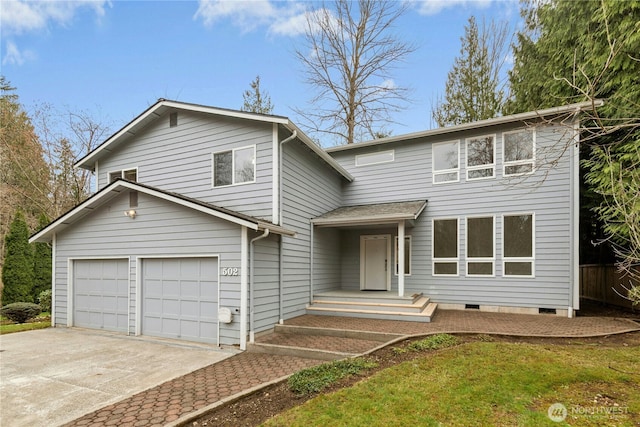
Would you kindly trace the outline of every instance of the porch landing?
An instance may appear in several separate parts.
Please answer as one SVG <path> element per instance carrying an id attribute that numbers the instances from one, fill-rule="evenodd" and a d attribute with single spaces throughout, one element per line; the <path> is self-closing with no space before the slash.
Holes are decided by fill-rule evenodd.
<path id="1" fill-rule="evenodd" d="M 389 320 L 396 320 L 418 322 L 430 322 L 438 305 L 430 302 L 429 298 L 424 296 L 420 293 L 410 295 L 400 296 L 394 291 L 362 291 L 334 290 L 314 294 L 313 301 L 306 309 L 306 314 L 350 317 Z"/>

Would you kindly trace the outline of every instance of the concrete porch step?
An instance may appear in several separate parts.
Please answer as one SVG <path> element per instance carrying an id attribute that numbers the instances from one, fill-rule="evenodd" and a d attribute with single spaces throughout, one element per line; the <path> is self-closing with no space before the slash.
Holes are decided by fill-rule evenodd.
<path id="1" fill-rule="evenodd" d="M 365 308 L 335 308 L 321 307 L 316 304 L 309 306 L 306 310 L 307 314 L 336 316 L 390 320 L 394 320 L 418 322 L 430 322 L 433 315 L 437 307 L 437 303 L 428 303 L 421 312 L 410 312 L 383 310 L 369 307 Z"/>
<path id="2" fill-rule="evenodd" d="M 313 297 L 313 301 L 330 301 L 353 302 L 358 303 L 362 302 L 371 303 L 407 304 L 411 305 L 423 297 L 423 293 L 416 293 L 411 295 L 399 296 L 396 292 L 373 291 L 325 291 L 327 292 L 315 293 Z"/>
<path id="3" fill-rule="evenodd" d="M 351 301 L 320 299 L 314 298 L 311 307 L 318 308 L 346 309 L 349 310 L 375 310 L 381 312 L 393 312 L 422 313 L 430 301 L 428 297 L 421 296 L 411 301 L 403 301 L 399 302 L 395 300 L 377 301 L 370 301 L 369 299 L 357 301 Z"/>

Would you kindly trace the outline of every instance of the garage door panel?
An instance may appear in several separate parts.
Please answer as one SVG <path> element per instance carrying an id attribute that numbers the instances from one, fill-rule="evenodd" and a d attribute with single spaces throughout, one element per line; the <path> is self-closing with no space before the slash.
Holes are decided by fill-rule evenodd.
<path id="1" fill-rule="evenodd" d="M 111 259 L 107 260 L 74 260 L 73 279 L 74 294 L 73 299 L 74 325 L 95 329 L 103 329 L 113 331 L 126 332 L 128 328 L 128 259 Z"/>
<path id="2" fill-rule="evenodd" d="M 215 343 L 217 339 L 218 265 L 216 258 L 168 258 L 164 259 L 143 259 L 142 297 L 143 301 L 142 326 L 142 334 Z"/>

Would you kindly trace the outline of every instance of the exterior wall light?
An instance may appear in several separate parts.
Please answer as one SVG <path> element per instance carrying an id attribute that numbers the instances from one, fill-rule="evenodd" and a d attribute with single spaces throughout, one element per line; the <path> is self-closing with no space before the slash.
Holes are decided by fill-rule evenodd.
<path id="1" fill-rule="evenodd" d="M 136 210 L 132 209 L 129 210 L 125 211 L 124 210 L 124 215 L 132 219 L 136 219 L 135 218 L 137 214 Z"/>

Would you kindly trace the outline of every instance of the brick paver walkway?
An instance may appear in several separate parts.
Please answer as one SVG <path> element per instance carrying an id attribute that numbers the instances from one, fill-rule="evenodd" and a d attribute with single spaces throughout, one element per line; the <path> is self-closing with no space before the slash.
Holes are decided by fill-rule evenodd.
<path id="1" fill-rule="evenodd" d="M 213 406 L 222 400 L 289 375 L 300 370 L 324 362 L 319 360 L 288 356 L 244 352 L 145 391 L 77 419 L 65 426 L 161 426 L 188 419 L 189 415 Z M 428 334 L 439 332 L 461 332 L 514 335 L 520 336 L 579 337 L 608 335 L 640 330 L 640 324 L 626 319 L 583 317 L 571 319 L 553 316 L 438 310 L 431 323 L 423 323 L 325 316 L 306 315 L 284 322 L 290 325 L 337 329 L 382 332 L 406 335 Z M 278 334 L 278 337 L 266 337 L 260 340 L 282 345 L 305 346 L 352 353 L 361 353 L 380 344 L 372 341 L 345 338 Z"/>

